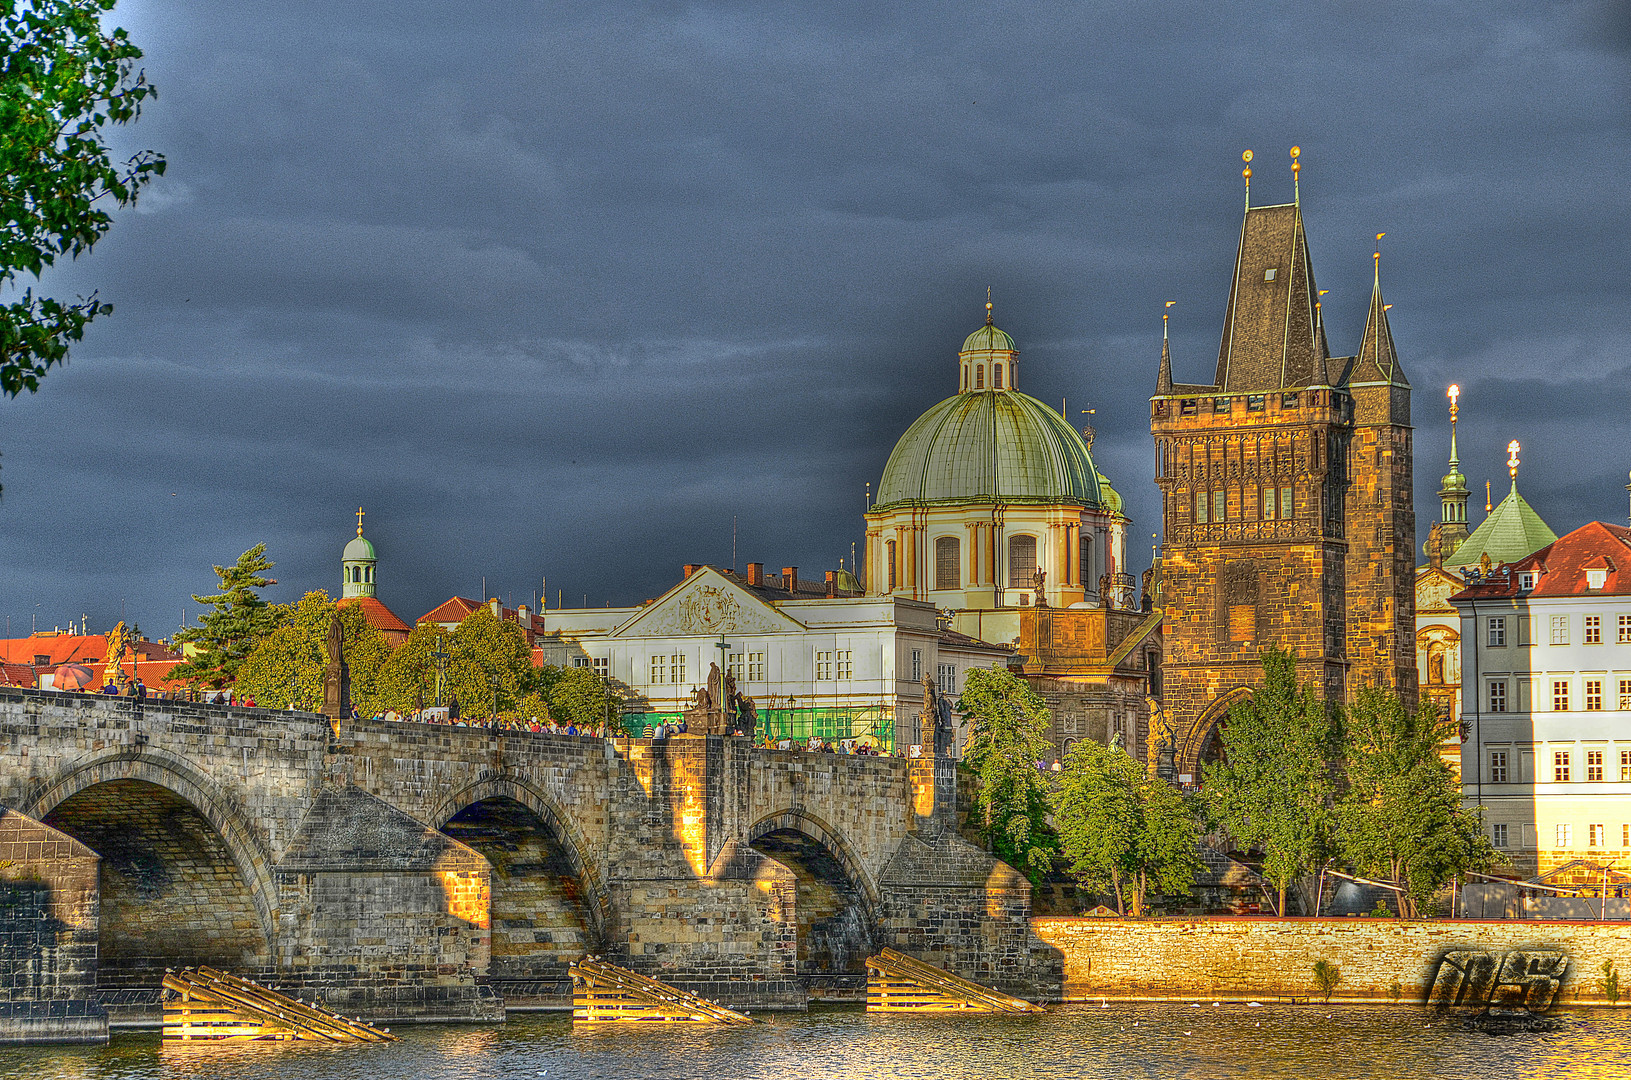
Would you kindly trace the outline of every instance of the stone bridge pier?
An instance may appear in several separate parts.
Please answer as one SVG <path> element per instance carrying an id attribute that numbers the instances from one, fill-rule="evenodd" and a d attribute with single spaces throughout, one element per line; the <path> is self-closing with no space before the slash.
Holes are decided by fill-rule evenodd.
<path id="1" fill-rule="evenodd" d="M 953 762 L 768 751 L 727 736 L 622 741 L 403 723 L 329 721 L 311 714 L 4 689 L 0 710 L 0 1040 L 104 1038 L 107 1024 L 155 1020 L 163 968 L 209 963 L 370 1019 L 498 1021 L 506 1008 L 568 1005 L 567 964 L 590 953 L 743 1008 L 802 1008 L 812 996 L 857 999 L 864 993 L 864 958 L 886 945 L 1035 1000 L 1059 997 L 1063 958 L 1031 933 L 1029 883 L 957 834 Z"/>

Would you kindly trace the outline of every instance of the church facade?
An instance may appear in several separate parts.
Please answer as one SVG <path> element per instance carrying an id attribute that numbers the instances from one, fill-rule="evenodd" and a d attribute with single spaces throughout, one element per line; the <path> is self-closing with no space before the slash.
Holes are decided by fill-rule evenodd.
<path id="1" fill-rule="evenodd" d="M 1261 653 L 1272 646 L 1294 656 L 1299 679 L 1314 685 L 1332 702 L 1343 702 L 1365 684 L 1395 688 L 1413 708 L 1416 697 L 1413 495 L 1409 384 L 1397 357 L 1379 282 L 1378 256 L 1367 320 L 1354 356 L 1330 356 L 1300 202 L 1246 208 L 1214 376 L 1207 384 L 1175 382 L 1165 340 L 1150 415 L 1163 517 L 1162 581 L 1166 645 L 1162 682 L 1166 724 L 1179 779 L 1197 780 L 1201 762 L 1217 752 L 1217 732 L 1230 707 L 1262 682 Z"/>

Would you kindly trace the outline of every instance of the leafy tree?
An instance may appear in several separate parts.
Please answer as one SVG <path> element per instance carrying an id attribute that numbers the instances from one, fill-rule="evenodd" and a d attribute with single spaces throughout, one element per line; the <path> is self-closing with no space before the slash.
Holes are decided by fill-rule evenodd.
<path id="1" fill-rule="evenodd" d="M 1047 734 L 1050 716 L 1043 700 L 1021 679 L 1003 670 L 970 670 L 960 701 L 963 725 L 971 730 L 964 749 L 964 764 L 979 776 L 978 805 L 983 833 L 996 855 L 1026 873 L 1036 885 L 1051 868 L 1058 841 L 1047 824 L 1050 791 L 1047 776 L 1035 766 L 1053 753 Z"/>
<path id="2" fill-rule="evenodd" d="M 116 164 L 105 141 L 106 128 L 135 121 L 144 101 L 157 92 L 133 66 L 142 55 L 123 29 L 103 30 L 100 17 L 114 7 L 114 0 L 30 0 L 14 4 L 0 22 L 5 48 L 0 67 L 0 228 L 0 290 L 25 271 L 36 279 L 61 256 L 74 257 L 90 249 L 112 224 L 107 207 L 133 205 L 141 187 L 165 170 L 164 158 L 147 150 Z M 70 343 L 81 339 L 87 322 L 113 309 L 93 295 L 71 303 L 35 295 L 31 288 L 0 310 L 0 388 L 8 397 L 35 390 L 50 366 L 65 362 Z"/>
<path id="3" fill-rule="evenodd" d="M 574 724 L 580 728 L 604 725 L 609 721 L 611 699 L 605 679 L 588 668 L 560 668 L 558 674 L 551 682 L 548 697 L 550 715 L 561 724 Z"/>
<path id="4" fill-rule="evenodd" d="M 1341 971 L 1340 966 L 1322 958 L 1313 965 L 1313 973 L 1316 986 L 1322 994 L 1324 1002 L 1328 1003 L 1333 992 L 1341 980 Z"/>
<path id="5" fill-rule="evenodd" d="M 436 665 L 433 654 L 445 637 L 449 658 L 446 663 L 443 704 L 456 697 L 464 718 L 486 717 L 492 714 L 494 697 L 492 678 L 498 676 L 499 716 L 516 717 L 523 697 L 534 690 L 535 675 L 524 633 L 517 623 L 502 621 L 484 606 L 465 618 L 451 633 L 433 624 L 420 624 L 384 664 L 376 681 L 375 707 L 408 714 L 435 702 Z"/>
<path id="6" fill-rule="evenodd" d="M 338 606 L 322 590 L 307 593 L 300 601 L 273 607 L 278 623 L 246 658 L 238 673 L 237 688 L 241 696 L 253 696 L 259 705 L 276 708 L 295 707 L 310 710 L 321 708 L 327 662 L 327 636 L 334 613 L 338 610 L 345 641 L 345 658 L 350 671 L 352 700 L 360 711 L 373 712 L 377 677 L 391 651 L 383 636 L 367 622 L 360 604 Z"/>
<path id="7" fill-rule="evenodd" d="M 1170 784 L 1151 776 L 1145 768 L 1123 751 L 1081 739 L 1068 754 L 1061 774 L 1055 817 L 1061 844 L 1072 873 L 1085 885 L 1115 894 L 1118 911 L 1126 913 L 1126 899 L 1131 898 L 1133 916 L 1145 914 L 1150 889 L 1166 895 L 1189 895 L 1200 864 L 1195 852 L 1203 828 L 1198 806 Z"/>
<path id="8" fill-rule="evenodd" d="M 1361 690 L 1347 716 L 1342 747 L 1348 785 L 1339 807 L 1338 843 L 1341 855 L 1359 872 L 1388 879 L 1402 887 L 1400 916 L 1417 918 L 1425 901 L 1446 882 L 1466 870 L 1487 870 L 1499 859 L 1483 832 L 1480 812 L 1463 808 L 1459 782 L 1440 756 L 1440 747 L 1453 729 L 1453 721 L 1440 717 L 1434 705 L 1424 700 L 1415 713 L 1408 712 L 1396 693 L 1372 687 Z"/>
<path id="9" fill-rule="evenodd" d="M 1331 850 L 1337 775 L 1334 762 L 1339 751 L 1340 725 L 1337 713 L 1318 698 L 1311 687 L 1298 685 L 1292 656 L 1270 648 L 1262 658 L 1266 684 L 1250 699 L 1234 706 L 1220 735 L 1227 760 L 1206 767 L 1205 790 L 1219 820 L 1241 847 L 1263 852 L 1263 877 L 1273 886 L 1277 915 L 1287 915 L 1287 890 L 1299 877 L 1312 872 Z"/>
<path id="10" fill-rule="evenodd" d="M 169 678 L 218 689 L 236 680 L 242 662 L 277 624 L 279 615 L 254 591 L 278 583 L 261 575 L 276 565 L 265 557 L 265 544 L 258 544 L 242 554 L 232 567 L 213 566 L 222 590 L 216 595 L 193 595 L 193 601 L 213 607 L 202 616 L 201 625 L 181 630 L 174 639 L 178 646 L 193 645 L 196 651 L 171 671 Z"/>

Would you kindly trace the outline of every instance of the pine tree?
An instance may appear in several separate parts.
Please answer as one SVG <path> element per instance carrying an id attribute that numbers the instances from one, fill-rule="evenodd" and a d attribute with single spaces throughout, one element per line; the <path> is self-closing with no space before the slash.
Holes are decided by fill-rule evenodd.
<path id="1" fill-rule="evenodd" d="M 276 565 L 265 557 L 264 542 L 243 553 L 232 567 L 213 566 L 222 590 L 214 595 L 193 595 L 193 600 L 213 608 L 201 618 L 201 625 L 181 630 L 174 639 L 177 645 L 195 647 L 188 659 L 171 670 L 169 678 L 218 689 L 235 682 L 240 666 L 264 636 L 275 628 L 279 616 L 255 591 L 278 583 L 261 575 Z"/>

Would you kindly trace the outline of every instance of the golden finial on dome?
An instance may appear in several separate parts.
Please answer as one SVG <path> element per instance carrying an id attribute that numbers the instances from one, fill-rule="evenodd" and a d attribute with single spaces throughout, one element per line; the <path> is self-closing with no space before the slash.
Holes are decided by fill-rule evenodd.
<path id="1" fill-rule="evenodd" d="M 986 305 L 986 325 L 993 325 L 993 306 L 991 298 L 991 286 L 988 285 L 988 295 Z"/>
<path id="2" fill-rule="evenodd" d="M 365 511 L 360 506 L 356 513 L 357 519 L 357 530 L 356 535 L 360 538 L 363 534 L 362 519 L 365 515 Z"/>
<path id="3" fill-rule="evenodd" d="M 1292 160 L 1291 166 L 1294 180 L 1294 202 L 1300 203 L 1299 177 L 1300 171 L 1300 163 L 1299 159 L 1301 151 L 1299 146 L 1293 146 L 1290 150 L 1290 156 Z"/>
<path id="4" fill-rule="evenodd" d="M 1519 452 L 1521 448 L 1520 444 L 1516 439 L 1509 442 L 1507 449 L 1509 453 L 1508 464 L 1510 476 L 1515 483 L 1516 474 L 1520 463 L 1519 456 Z"/>
<path id="5" fill-rule="evenodd" d="M 1252 171 L 1249 165 L 1253 158 L 1253 153 L 1249 148 L 1242 153 L 1242 159 L 1246 166 L 1242 172 L 1245 183 L 1246 195 L 1246 202 L 1249 209 L 1250 183 L 1252 175 Z"/>

